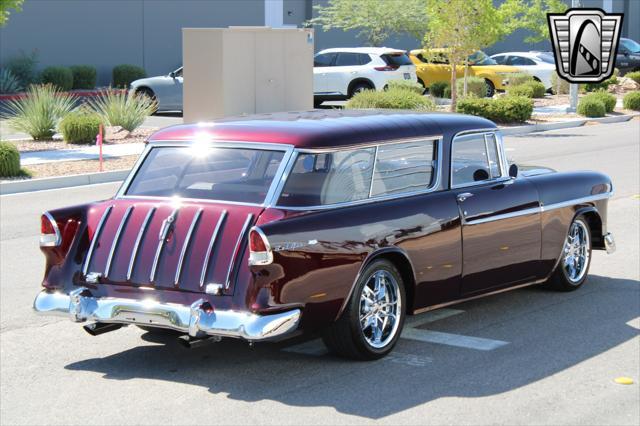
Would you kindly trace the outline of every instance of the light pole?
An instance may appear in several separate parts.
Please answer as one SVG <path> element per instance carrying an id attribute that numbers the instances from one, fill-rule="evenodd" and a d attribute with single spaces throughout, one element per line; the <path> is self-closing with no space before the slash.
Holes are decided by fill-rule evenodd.
<path id="1" fill-rule="evenodd" d="M 578 84 L 571 83 L 570 86 L 570 105 L 567 109 L 567 112 L 572 112 L 570 113 L 576 112 L 577 108 L 578 100 L 578 92 L 579 88 Z M 572 8 L 576 8 L 581 7 L 581 0 L 572 0 Z"/>

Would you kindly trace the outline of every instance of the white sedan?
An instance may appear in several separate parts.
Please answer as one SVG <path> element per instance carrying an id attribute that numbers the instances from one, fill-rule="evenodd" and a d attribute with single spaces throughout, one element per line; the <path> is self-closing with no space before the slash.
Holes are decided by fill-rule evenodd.
<path id="1" fill-rule="evenodd" d="M 496 54 L 491 56 L 498 64 L 505 65 L 514 66 L 532 75 L 535 80 L 542 82 L 547 90 L 552 89 L 552 84 L 551 77 L 556 68 L 553 55 L 547 52 L 538 52 L 533 51 L 529 52 L 509 52 Z"/>

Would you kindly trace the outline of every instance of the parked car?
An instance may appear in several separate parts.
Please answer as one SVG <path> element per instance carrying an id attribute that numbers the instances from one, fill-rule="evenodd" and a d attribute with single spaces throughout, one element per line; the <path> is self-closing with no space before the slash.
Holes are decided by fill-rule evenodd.
<path id="1" fill-rule="evenodd" d="M 552 88 L 552 75 L 556 70 L 554 57 L 544 52 L 533 52 L 509 52 L 492 55 L 491 58 L 499 64 L 503 65 L 514 66 L 522 71 L 532 75 L 534 79 L 544 84 L 546 89 L 549 90 Z"/>
<path id="2" fill-rule="evenodd" d="M 632 39 L 624 38 L 620 38 L 620 44 L 617 51 L 615 67 L 620 70 L 620 75 L 623 75 L 629 72 L 636 71 L 640 71 L 640 44 Z"/>
<path id="3" fill-rule="evenodd" d="M 432 49 L 428 51 L 421 49 L 417 49 L 410 52 L 410 57 L 417 69 L 418 82 L 427 88 L 434 82 L 439 81 L 449 82 L 451 78 L 451 67 L 444 53 L 445 49 Z M 499 65 L 482 51 L 479 51 L 469 57 L 469 71 L 468 75 L 484 78 L 487 86 L 486 97 L 492 97 L 496 90 L 506 90 L 509 74 L 519 72 L 519 69 L 509 66 Z M 464 66 L 457 66 L 457 78 L 464 78 Z"/>
<path id="4" fill-rule="evenodd" d="M 181 67 L 167 75 L 145 78 L 133 81 L 130 86 L 129 93 L 144 94 L 156 100 L 158 105 L 158 111 L 183 111 L 183 68 Z"/>
<path id="5" fill-rule="evenodd" d="M 141 158 L 113 199 L 45 212 L 42 216 L 40 244 L 46 259 L 43 287 L 34 302 L 36 312 L 64 314 L 77 322 L 90 322 L 84 328 L 94 336 L 132 323 L 153 330 L 170 329 L 186 335 L 189 343 L 232 336 L 252 342 L 293 336 L 300 332 L 320 330 L 327 345 L 336 353 L 358 359 L 378 359 L 391 351 L 400 335 L 406 316 L 477 297 L 542 282 L 563 292 L 577 289 L 586 281 L 592 249 L 613 251 L 614 242 L 607 228 L 607 202 L 613 191 L 610 178 L 598 172 L 556 172 L 540 168 L 518 172 L 518 167 L 507 163 L 500 132 L 493 122 L 477 117 L 452 114 L 381 113 L 373 111 L 313 111 L 295 116 L 285 113 L 169 127 L 152 135 Z"/>
<path id="6" fill-rule="evenodd" d="M 363 90 L 385 90 L 390 80 L 402 80 L 417 81 L 415 67 L 407 55 L 405 51 L 383 47 L 384 48 L 335 48 L 323 50 L 317 53 L 314 58 L 314 102 L 317 106 L 326 100 L 344 100 Z"/>

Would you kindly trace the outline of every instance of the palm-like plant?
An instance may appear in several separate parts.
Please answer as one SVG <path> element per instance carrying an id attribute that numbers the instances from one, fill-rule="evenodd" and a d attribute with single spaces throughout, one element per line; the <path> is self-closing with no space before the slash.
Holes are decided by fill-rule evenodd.
<path id="1" fill-rule="evenodd" d="M 18 92 L 22 88 L 19 80 L 13 74 L 9 69 L 0 69 L 0 93 L 5 94 L 10 94 Z"/>
<path id="2" fill-rule="evenodd" d="M 29 134 L 35 140 L 43 140 L 50 139 L 55 133 L 56 127 L 60 120 L 67 114 L 74 109 L 77 100 L 76 96 L 63 92 L 51 85 L 33 85 L 29 87 L 25 97 L 15 100 L 8 101 L 6 107 L 7 112 L 4 116 L 8 121 L 8 125 L 15 130 Z"/>
<path id="3" fill-rule="evenodd" d="M 89 101 L 90 106 L 99 114 L 104 122 L 111 126 L 119 126 L 130 132 L 134 130 L 142 124 L 147 116 L 149 116 L 157 110 L 157 105 L 156 101 L 149 97 L 141 94 L 128 94 L 124 91 L 104 90 L 100 96 Z"/>

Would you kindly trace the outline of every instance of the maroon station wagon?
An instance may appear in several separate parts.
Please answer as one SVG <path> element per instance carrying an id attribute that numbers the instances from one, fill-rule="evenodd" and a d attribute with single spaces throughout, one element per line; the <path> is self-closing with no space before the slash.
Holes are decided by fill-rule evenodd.
<path id="1" fill-rule="evenodd" d="M 187 344 L 226 337 L 242 338 L 250 342 L 281 339 L 310 331 L 321 332 L 327 346 L 337 354 L 358 359 L 376 359 L 390 352 L 400 336 L 406 316 L 490 294 L 538 283 L 563 291 L 576 290 L 587 278 L 592 249 L 613 251 L 615 242 L 606 227 L 608 198 L 613 194 L 610 177 L 596 172 L 559 173 L 543 168 L 509 166 L 496 124 L 482 118 L 453 114 L 314 111 L 257 116 L 165 128 L 152 135 L 142 156 L 113 199 L 45 212 L 42 216 L 40 244 L 47 261 L 42 288 L 33 305 L 37 312 L 66 314 L 95 336 L 132 323 L 151 331 L 176 330 Z"/>

